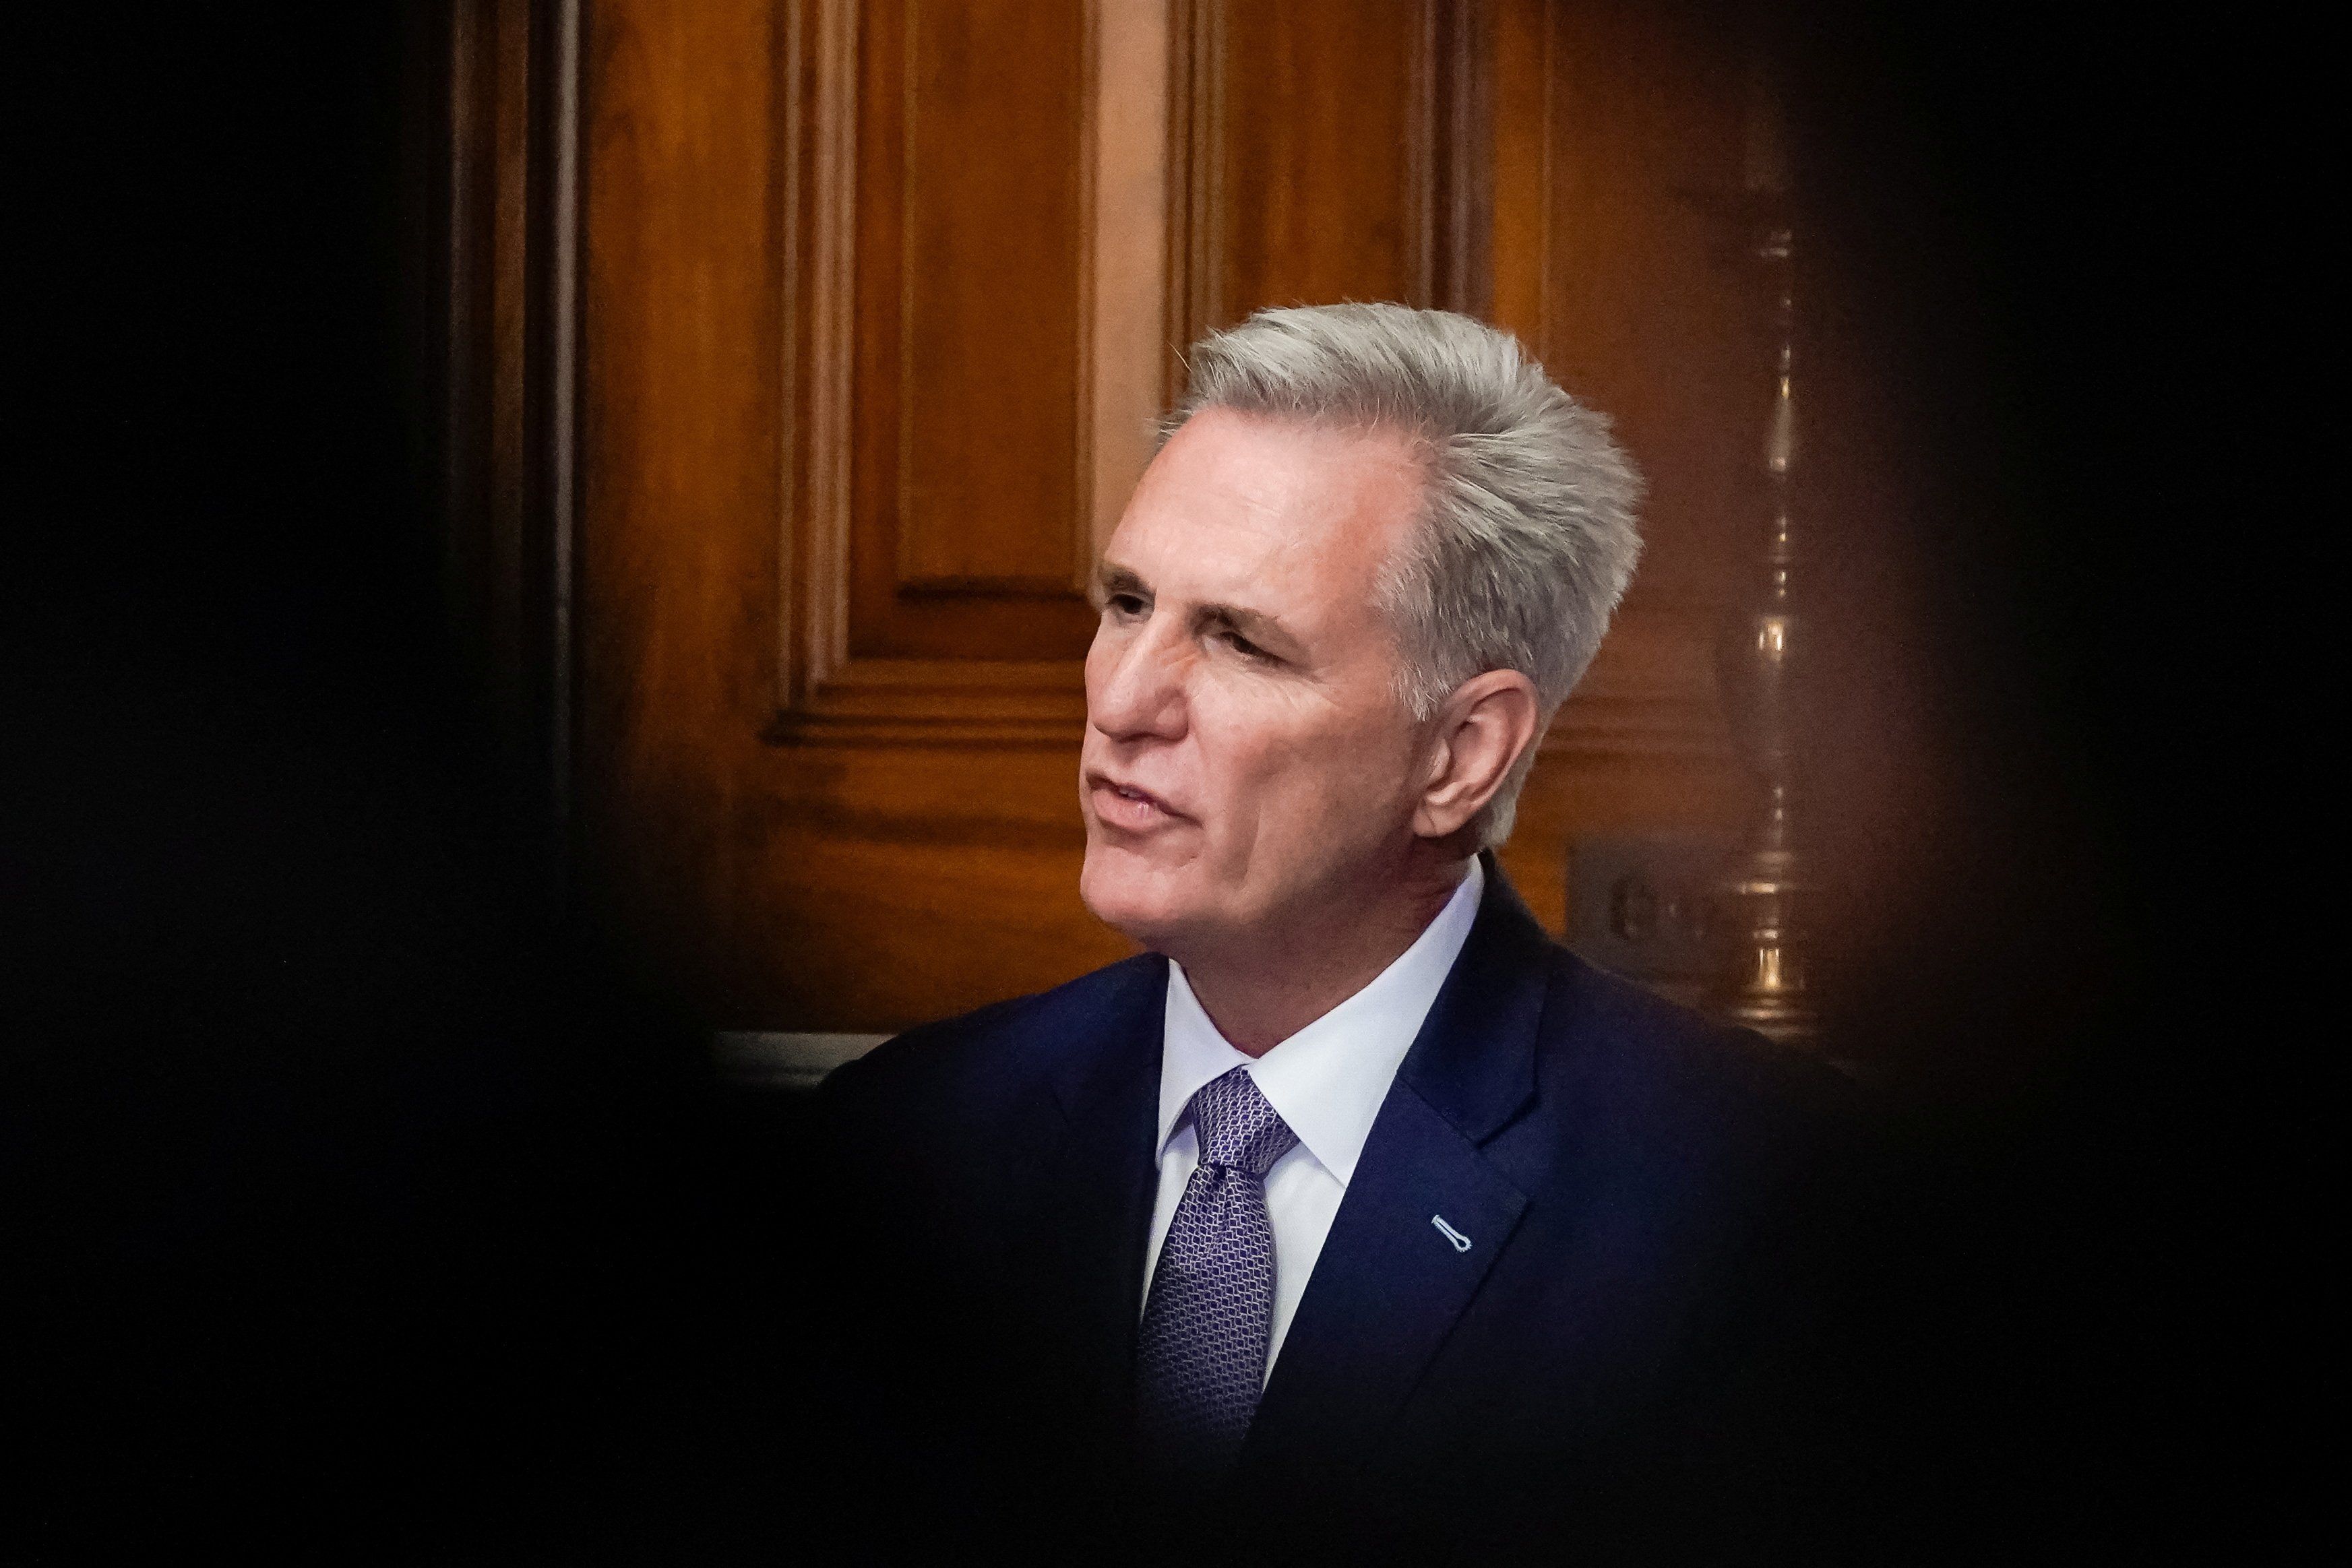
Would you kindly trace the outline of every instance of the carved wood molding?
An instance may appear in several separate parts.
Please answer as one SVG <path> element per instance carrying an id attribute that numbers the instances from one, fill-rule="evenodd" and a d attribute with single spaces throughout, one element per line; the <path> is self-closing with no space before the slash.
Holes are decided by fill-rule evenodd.
<path id="1" fill-rule="evenodd" d="M 899 0 L 886 15 L 866 0 L 793 0 L 783 30 L 780 168 L 784 339 L 782 456 L 790 466 L 780 525 L 773 742 L 1074 747 L 1084 734 L 1083 660 L 1071 657 L 953 657 L 954 649 L 892 647 L 861 621 L 853 591 L 861 442 L 886 439 L 902 514 L 913 487 L 908 425 L 878 434 L 859 426 L 861 201 L 898 203 L 904 230 L 910 190 L 860 191 L 876 168 L 858 145 L 877 15 L 891 40 L 909 48 L 922 0 Z M 1229 120 L 1229 29 L 1265 20 L 1223 0 L 1084 0 L 1083 91 L 1075 142 L 1079 163 L 1072 495 L 1067 567 L 1038 555 L 1028 572 L 959 576 L 912 556 L 902 530 L 890 552 L 898 598 L 953 613 L 982 600 L 1071 601 L 1082 585 L 1151 451 L 1155 418 L 1181 388 L 1178 347 L 1262 301 L 1234 297 L 1233 159 L 1255 157 L 1262 128 Z M 1415 299 L 1486 313 L 1494 298 L 1495 20 L 1486 7 L 1462 0 L 1417 0 L 1405 26 L 1402 135 L 1391 200 L 1403 232 L 1403 274 L 1389 285 Z M 1546 754 L 1719 756 L 1727 751 L 1705 631 L 1692 616 L 1635 609 L 1622 616 L 1580 693 L 1561 711 L 1544 744 Z M 902 302 L 896 371 L 908 388 L 921 384 L 923 345 L 902 329 L 912 307 Z"/>
<path id="2" fill-rule="evenodd" d="M 1588 673 L 1555 718 L 1541 746 L 1541 755 L 1593 758 L 1640 756 L 1722 759 L 1733 755 L 1719 701 L 1710 635 L 1714 619 L 1710 612 L 1651 609 L 1636 605 L 1620 612 Z"/>
<path id="3" fill-rule="evenodd" d="M 796 469 L 782 521 L 777 713 L 767 737 L 775 742 L 847 741 L 1076 745 L 1084 721 L 1082 660 L 893 657 L 856 652 L 851 588 L 856 470 L 861 19 L 868 8 L 855 0 L 800 0 L 789 21 L 785 74 L 795 98 L 784 115 L 785 316 L 788 336 L 785 455 Z M 1078 131 L 1080 198 L 1073 549 L 1067 568 L 1052 580 L 926 579 L 908 558 L 902 532 L 897 566 L 904 595 L 1077 596 L 1150 453 L 1168 361 L 1170 91 L 1175 49 L 1169 0 L 1089 0 L 1085 8 L 1085 99 Z M 901 357 L 908 385 L 921 373 L 919 346 L 908 333 Z M 910 427 L 901 423 L 895 458 L 907 494 Z M 907 199 L 903 192 L 867 193 L 870 200 Z"/>
<path id="4" fill-rule="evenodd" d="M 554 864 L 572 808 L 576 653 L 573 620 L 581 462 L 583 110 L 584 0 L 461 0 L 446 8 L 439 180 L 436 198 L 443 315 L 436 349 L 444 420 L 439 434 L 451 632 L 477 681 L 483 713 L 499 741 L 508 784 L 548 829 L 547 852 Z"/>

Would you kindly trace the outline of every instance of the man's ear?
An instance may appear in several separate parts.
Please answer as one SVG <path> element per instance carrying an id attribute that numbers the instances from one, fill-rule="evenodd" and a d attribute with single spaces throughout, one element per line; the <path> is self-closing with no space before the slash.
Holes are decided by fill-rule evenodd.
<path id="1" fill-rule="evenodd" d="M 1522 673 L 1504 669 L 1478 674 L 1456 688 L 1439 713 L 1432 740 L 1430 768 L 1412 823 L 1417 836 L 1444 840 L 1462 831 L 1502 788 L 1520 757 L 1537 743 L 1543 721 L 1534 683 Z"/>

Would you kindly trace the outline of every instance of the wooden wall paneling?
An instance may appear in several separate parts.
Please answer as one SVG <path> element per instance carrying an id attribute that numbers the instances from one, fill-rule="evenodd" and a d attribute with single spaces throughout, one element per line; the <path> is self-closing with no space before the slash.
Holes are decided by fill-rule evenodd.
<path id="1" fill-rule="evenodd" d="M 1097 0 L 1089 7 L 1094 44 L 1087 165 L 1090 178 L 1087 266 L 1082 270 L 1089 336 L 1081 361 L 1089 408 L 1082 465 L 1090 477 L 1088 570 L 1108 541 L 1156 446 L 1158 421 L 1168 405 L 1163 394 L 1181 346 L 1166 334 L 1171 301 L 1181 292 L 1170 242 L 1181 227 L 1173 210 L 1172 96 L 1186 51 L 1176 32 L 1181 0 Z"/>
<path id="2" fill-rule="evenodd" d="M 1133 952 L 1125 939 L 1095 921 L 1076 896 L 1082 847 L 1074 753 L 1042 747 L 904 747 L 863 744 L 814 746 L 777 754 L 766 773 L 740 874 L 749 960 L 758 968 L 726 1025 L 801 1030 L 890 1030 L 1053 985 Z"/>
<path id="3" fill-rule="evenodd" d="M 1494 319 L 1495 268 L 1493 246 L 1496 130 L 1495 110 L 1498 14 L 1493 0 L 1452 0 L 1431 7 L 1429 44 L 1433 152 L 1431 160 L 1432 303 L 1484 319 Z"/>
<path id="4" fill-rule="evenodd" d="M 1163 153 L 1170 184 L 1165 256 L 1168 287 L 1163 328 L 1167 342 L 1179 350 L 1189 346 L 1208 324 L 1220 319 L 1222 159 L 1217 156 L 1223 79 L 1222 31 L 1224 0 L 1170 0 L 1167 135 Z M 1161 404 L 1171 409 L 1182 399 L 1186 377 L 1181 356 L 1171 356 L 1166 369 Z"/>
<path id="5" fill-rule="evenodd" d="M 773 1028 L 890 1029 L 1072 977 L 1129 950 L 1083 910 L 1075 888 L 1083 843 L 1074 771 L 1083 717 L 1083 653 L 1094 622 L 1082 581 L 1149 455 L 1167 366 L 1168 79 L 1178 60 L 1169 0 L 1105 0 L 1060 7 L 858 5 L 820 0 L 799 10 L 783 54 L 784 232 L 779 256 L 793 473 L 779 533 L 775 703 L 737 816 L 729 1022 Z M 941 353 L 970 355 L 962 369 L 931 374 Z"/>
<path id="6" fill-rule="evenodd" d="M 1738 525 L 1711 487 L 1748 456 L 1733 326 L 1674 189 L 1713 174 L 1723 143 L 1705 60 L 1590 0 L 1442 0 L 1370 8 L 1328 0 L 1089 0 L 1054 5 L 603 0 L 587 32 L 579 834 L 596 896 L 654 967 L 723 1028 L 886 1030 L 1066 979 L 1127 950 L 1076 897 L 1083 841 L 1073 779 L 1083 716 L 1081 570 L 1123 507 L 1192 334 L 1266 302 L 1351 298 L 1486 304 L 1577 390 L 1614 413 L 1657 490 L 1647 580 L 1546 746 L 1505 862 L 1555 927 L 1564 915 L 1566 846 L 1582 831 L 1736 822 L 1741 786 L 1725 758 L 1707 653 L 1713 555 Z"/>
<path id="7" fill-rule="evenodd" d="M 1437 0 L 1364 7 L 1346 0 L 1199 0 L 1193 38 L 1201 57 L 1191 85 L 1192 261 L 1196 271 L 1184 340 L 1265 306 L 1353 299 L 1431 303 L 1436 267 L 1434 172 L 1439 93 Z"/>
<path id="8" fill-rule="evenodd" d="M 569 661 L 562 580 L 569 545 L 573 319 L 570 269 L 576 256 L 572 164 L 579 0 L 461 0 L 446 13 L 446 184 L 443 205 L 445 317 L 441 360 L 446 423 L 442 433 L 446 538 L 445 570 L 450 622 L 461 664 L 474 674 L 481 714 L 502 744 L 510 821 L 549 825 L 548 856 L 557 865 L 569 768 L 563 754 Z"/>
<path id="9" fill-rule="evenodd" d="M 1075 598 L 1087 540 L 1076 497 L 1078 440 L 1086 7 L 1076 0 L 998 5 L 883 0 L 866 6 L 858 112 L 860 183 L 856 278 L 858 351 L 853 442 L 860 461 L 852 511 L 852 655 L 997 658 L 1080 656 L 1094 617 Z"/>
<path id="10" fill-rule="evenodd" d="M 1167 0 L 1100 0 L 1048 6 L 828 3 L 819 4 L 806 130 L 807 239 L 793 256 L 793 287 L 813 323 L 797 393 L 811 468 L 786 530 L 790 577 L 775 738 L 1074 745 L 1083 721 L 1082 660 L 1095 621 L 1084 590 L 1097 546 L 1147 459 L 1163 370 Z"/>
<path id="11" fill-rule="evenodd" d="M 1743 188 L 1748 67 L 1737 40 L 1672 9 L 1618 0 L 1562 0 L 1553 9 L 1549 252 L 1545 281 L 1543 358 L 1566 386 L 1609 410 L 1648 476 L 1645 559 L 1634 591 L 1636 605 L 1723 611 L 1740 598 L 1750 520 L 1760 517 L 1759 458 L 1770 385 L 1764 304 L 1727 243 L 1736 236 L 1711 206 Z"/>
<path id="12" fill-rule="evenodd" d="M 1689 13 L 1616 0 L 1497 0 L 1495 23 L 1495 297 L 1498 320 L 1523 337 L 1569 391 L 1607 412 L 1648 482 L 1643 566 L 1591 673 L 1556 720 L 1523 800 L 1518 830 L 1503 858 L 1539 914 L 1564 929 L 1568 858 L 1577 836 L 1591 832 L 1733 831 L 1746 817 L 1753 787 L 1732 756 L 1716 679 L 1715 647 L 1761 502 L 1754 479 L 1769 391 L 1758 310 L 1706 204 L 1740 186 L 1746 62 L 1735 39 L 1705 27 Z"/>
<path id="13" fill-rule="evenodd" d="M 1549 0 L 1492 0 L 1486 8 L 1490 154 L 1488 160 L 1487 245 L 1491 320 L 1541 353 L 1546 340 L 1543 299 L 1549 241 L 1549 95 L 1553 6 Z"/>
<path id="14" fill-rule="evenodd" d="M 792 13 L 760 0 L 713 0 L 685 7 L 648 0 L 611 0 L 595 6 L 585 35 L 581 511 L 577 649 L 579 823 L 583 896 L 652 977 L 718 1019 L 740 1005 L 760 967 L 740 939 L 739 910 L 761 724 L 772 711 L 777 528 L 783 504 L 776 73 Z"/>

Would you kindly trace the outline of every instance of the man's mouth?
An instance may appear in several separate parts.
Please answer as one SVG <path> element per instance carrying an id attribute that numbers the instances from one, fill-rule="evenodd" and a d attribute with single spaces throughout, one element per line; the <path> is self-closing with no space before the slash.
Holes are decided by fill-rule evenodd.
<path id="1" fill-rule="evenodd" d="M 1097 775 L 1089 780 L 1091 803 L 1097 820 L 1109 826 L 1130 831 L 1141 831 L 1175 821 L 1189 820 L 1150 791 Z"/>

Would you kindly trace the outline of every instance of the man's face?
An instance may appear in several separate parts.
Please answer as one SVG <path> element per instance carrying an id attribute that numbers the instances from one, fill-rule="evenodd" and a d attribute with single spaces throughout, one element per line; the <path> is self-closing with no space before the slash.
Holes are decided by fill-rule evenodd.
<path id="1" fill-rule="evenodd" d="M 1413 525 L 1422 497 L 1422 473 L 1403 440 L 1210 410 L 1189 421 L 1152 462 L 1106 550 L 1099 587 L 1104 610 L 1087 664 L 1088 722 L 1081 759 L 1081 798 L 1089 840 L 1080 891 L 1097 916 L 1149 946 L 1179 954 L 1312 927 L 1374 883 L 1409 839 L 1421 779 L 1421 733 L 1398 695 L 1394 633 L 1372 601 L 1380 572 Z"/>

